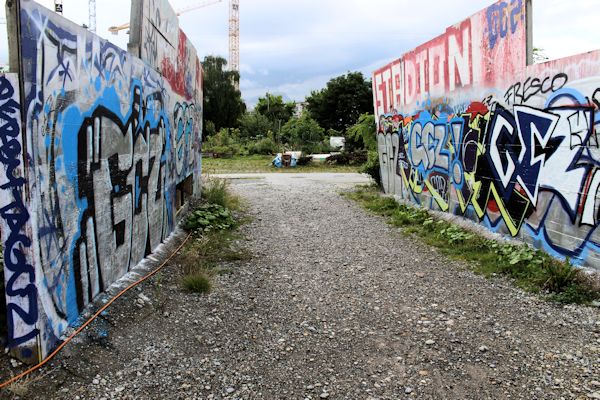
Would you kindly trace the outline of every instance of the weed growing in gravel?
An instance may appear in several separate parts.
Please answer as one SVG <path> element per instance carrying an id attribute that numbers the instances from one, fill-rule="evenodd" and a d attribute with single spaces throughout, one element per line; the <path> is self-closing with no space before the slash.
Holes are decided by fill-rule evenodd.
<path id="1" fill-rule="evenodd" d="M 511 277 L 517 286 L 529 292 L 545 292 L 548 299 L 558 302 L 584 304 L 600 298 L 600 292 L 583 272 L 573 267 L 567 262 L 560 261 L 539 250 L 534 249 L 524 244 L 520 245 L 500 243 L 494 240 L 487 239 L 477 234 L 445 221 L 436 219 L 426 210 L 400 204 L 390 197 L 382 196 L 376 186 L 360 186 L 354 191 L 343 195 L 356 201 L 369 211 L 387 218 L 391 225 L 402 228 L 404 232 L 416 235 L 428 244 L 438 248 L 444 254 L 450 257 L 472 262 L 472 270 L 488 277 L 500 274 Z"/>
<path id="2" fill-rule="evenodd" d="M 234 218 L 228 209 L 218 204 L 202 204 L 188 215 L 183 226 L 185 230 L 192 231 L 206 232 L 214 230 L 224 230 L 232 228 L 235 224 Z"/>
<path id="3" fill-rule="evenodd" d="M 10 384 L 6 387 L 6 391 L 13 394 L 16 398 L 20 398 L 25 397 L 30 394 L 32 386 L 34 383 L 43 379 L 48 375 L 49 375 L 51 371 L 41 372 L 34 375 L 30 375 L 22 378 Z"/>
<path id="4" fill-rule="evenodd" d="M 177 261 L 181 267 L 184 275 L 182 283 L 187 290 L 198 293 L 205 293 L 211 290 L 211 282 L 215 275 L 228 272 L 229 268 L 220 268 L 218 263 L 227 262 L 242 261 L 250 259 L 251 255 L 243 244 L 245 240 L 236 230 L 241 224 L 247 222 L 241 212 L 233 214 L 227 206 L 233 207 L 238 211 L 242 209 L 240 199 L 229 191 L 228 185 L 222 180 L 212 178 L 209 183 L 203 187 L 203 201 L 195 210 L 191 211 L 185 221 L 184 228 L 193 232 L 193 237 L 179 254 Z M 219 202 L 219 204 L 207 203 L 208 200 Z"/>
<path id="5" fill-rule="evenodd" d="M 229 189 L 229 184 L 227 180 L 218 178 L 212 178 L 207 176 L 203 176 L 202 199 L 205 203 L 219 205 L 230 210 L 239 210 L 241 207 L 241 199 L 237 196 L 233 195 Z"/>
<path id="6" fill-rule="evenodd" d="M 237 232 L 230 231 L 213 231 L 194 238 L 179 255 L 177 260 L 184 274 L 183 285 L 190 291 L 200 292 L 192 289 L 202 277 L 210 281 L 218 274 L 229 273 L 231 268 L 223 268 L 218 265 L 225 262 L 245 261 L 251 259 L 251 253 L 241 244 L 244 240 Z"/>
<path id="7" fill-rule="evenodd" d="M 195 270 L 194 265 L 207 266 L 211 269 L 219 262 L 245 261 L 250 259 L 251 255 L 246 248 L 242 246 L 243 237 L 236 232 L 228 230 L 229 231 L 215 231 L 206 233 L 200 236 L 195 237 L 192 242 L 188 244 L 180 257 L 185 273 L 189 273 Z"/>

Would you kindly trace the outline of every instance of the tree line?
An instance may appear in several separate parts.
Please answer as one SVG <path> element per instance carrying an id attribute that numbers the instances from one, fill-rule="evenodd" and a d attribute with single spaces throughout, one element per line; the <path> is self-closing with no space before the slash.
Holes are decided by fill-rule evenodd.
<path id="1" fill-rule="evenodd" d="M 371 79 L 366 79 L 361 72 L 349 72 L 329 80 L 325 87 L 311 92 L 305 99 L 303 112 L 298 113 L 295 102 L 286 102 L 281 95 L 267 93 L 260 98 L 252 111 L 248 111 L 239 90 L 235 88 L 234 81 L 239 79 L 238 73 L 226 69 L 227 62 L 224 58 L 216 56 L 207 56 L 204 60 L 204 126 L 203 137 L 205 150 L 235 154 L 271 154 L 284 150 L 298 150 L 308 153 L 329 152 L 329 136 L 343 136 L 346 140 L 346 153 L 370 152 L 369 158 L 372 163 L 376 157 L 376 149 L 375 122 L 372 113 L 373 107 L 372 103 L 373 99 Z"/>

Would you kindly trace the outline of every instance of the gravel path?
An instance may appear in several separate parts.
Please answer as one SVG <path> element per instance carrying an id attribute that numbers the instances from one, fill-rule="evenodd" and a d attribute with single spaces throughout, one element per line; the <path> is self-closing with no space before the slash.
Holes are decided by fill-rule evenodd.
<path id="1" fill-rule="evenodd" d="M 43 378 L 29 384 L 29 397 L 82 398 L 321 399 L 559 399 L 600 399 L 600 311 L 596 308 L 552 305 L 520 292 L 502 280 L 486 280 L 467 271 L 462 263 L 449 260 L 417 240 L 405 237 L 378 217 L 371 216 L 337 193 L 365 179 L 355 174 L 319 174 L 301 175 L 280 174 L 232 180 L 234 190 L 248 200 L 253 222 L 243 228 L 254 259 L 237 266 L 233 273 L 219 277 L 214 292 L 207 296 L 188 295 L 179 289 L 176 273 L 167 273 L 131 294 L 58 358 Z M 105 328 L 109 336 L 96 333 Z M 140 293 L 149 299 L 139 302 Z"/>

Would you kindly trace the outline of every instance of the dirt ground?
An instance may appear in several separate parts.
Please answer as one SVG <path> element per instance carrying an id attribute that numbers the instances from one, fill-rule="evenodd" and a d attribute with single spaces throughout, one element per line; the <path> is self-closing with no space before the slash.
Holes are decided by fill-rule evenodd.
<path id="1" fill-rule="evenodd" d="M 242 228 L 253 259 L 228 265 L 231 273 L 219 276 L 211 295 L 195 295 L 182 291 L 177 265 L 172 265 L 122 298 L 43 370 L 0 394 L 0 398 L 115 399 L 547 399 L 600 399 L 600 309 L 552 304 L 521 292 L 502 279 L 487 280 L 468 271 L 463 263 L 447 259 L 418 240 L 404 235 L 338 194 L 367 179 L 357 174 L 271 174 L 235 176 L 231 187 L 247 200 L 252 221 Z M 6 358 L 0 358 L 3 378 L 23 369 L 11 366 Z"/>

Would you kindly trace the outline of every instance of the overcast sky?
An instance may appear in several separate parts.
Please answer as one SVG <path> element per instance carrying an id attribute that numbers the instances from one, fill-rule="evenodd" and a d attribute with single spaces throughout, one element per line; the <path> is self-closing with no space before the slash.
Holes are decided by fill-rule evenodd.
<path id="1" fill-rule="evenodd" d="M 350 71 L 362 71 L 368 78 L 373 70 L 443 32 L 445 28 L 492 4 L 493 0 L 456 0 L 449 2 L 429 0 L 240 0 L 240 42 L 241 88 L 244 99 L 251 106 L 267 92 L 283 95 L 285 99 L 301 101 L 311 90 L 320 89 L 331 78 Z M 543 49 L 551 59 L 600 48 L 600 37 L 594 30 L 600 18 L 600 7 L 597 0 L 534 0 L 534 45 Z M 209 54 L 228 57 L 228 0 L 223 0 L 212 5 L 181 15 L 180 25 L 194 44 L 201 58 Z M 128 22 L 130 3 L 126 0 L 97 0 L 97 33 L 125 48 L 128 39 L 124 30 L 117 37 L 107 31 L 108 27 Z M 87 0 L 63 0 L 65 17 L 79 23 L 88 23 Z M 7 51 L 5 25 L 0 25 L 0 64 L 7 63 Z M 205 0 L 170 0 L 176 10 Z M 54 0 L 40 0 L 41 4 L 51 8 Z M 4 6 L 0 13 L 4 18 Z"/>

